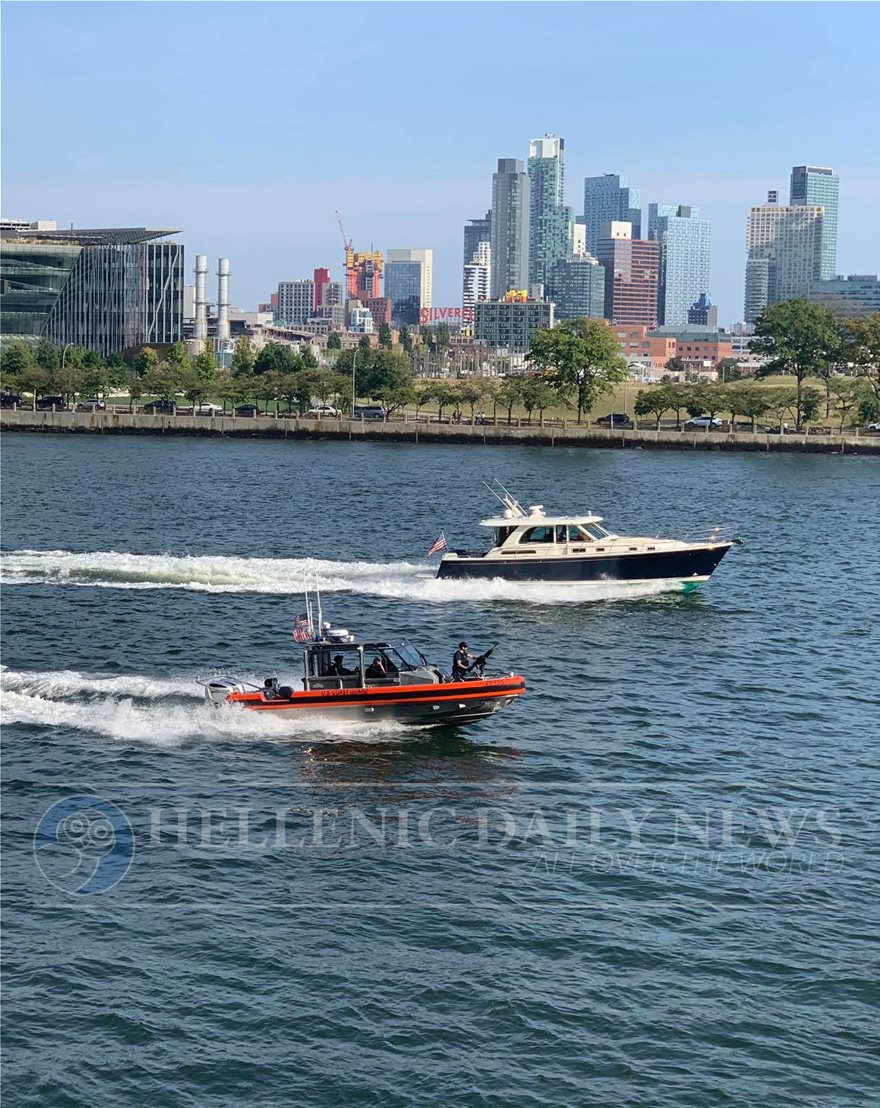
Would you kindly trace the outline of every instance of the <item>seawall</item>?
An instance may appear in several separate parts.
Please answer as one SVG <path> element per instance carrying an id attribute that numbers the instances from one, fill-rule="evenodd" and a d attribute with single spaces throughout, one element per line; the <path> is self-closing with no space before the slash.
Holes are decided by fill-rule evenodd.
<path id="1" fill-rule="evenodd" d="M 384 422 L 335 419 L 318 419 L 133 413 L 118 410 L 88 412 L 0 409 L 0 431 L 97 434 L 171 435 L 219 437 L 356 440 L 394 442 L 423 442 L 456 444 L 527 445 L 741 451 L 880 454 L 880 435 L 808 433 L 771 434 L 736 431 L 622 430 L 580 426 L 572 423 L 539 426 L 518 421 L 488 425 L 454 424 L 401 419 Z"/>

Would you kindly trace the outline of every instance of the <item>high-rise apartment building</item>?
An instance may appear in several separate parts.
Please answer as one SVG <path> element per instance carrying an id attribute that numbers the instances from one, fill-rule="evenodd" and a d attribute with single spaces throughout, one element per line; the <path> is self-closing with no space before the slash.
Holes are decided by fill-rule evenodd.
<path id="1" fill-rule="evenodd" d="M 291 281 L 279 282 L 277 293 L 279 298 L 275 318 L 279 324 L 301 328 L 305 327 L 314 310 L 315 284 L 311 278 Z"/>
<path id="2" fill-rule="evenodd" d="M 313 272 L 314 296 L 313 307 L 317 309 L 325 304 L 324 293 L 326 288 L 330 283 L 330 270 L 326 268 L 316 268 Z"/>
<path id="3" fill-rule="evenodd" d="M 605 292 L 605 268 L 589 255 L 572 255 L 564 259 L 557 259 L 550 268 L 547 277 L 546 298 L 554 303 L 555 315 L 558 320 L 569 320 L 581 317 L 603 318 L 604 314 Z"/>
<path id="4" fill-rule="evenodd" d="M 513 352 L 522 353 L 530 349 L 535 330 L 553 328 L 555 318 L 553 304 L 547 301 L 493 300 L 476 302 L 474 312 L 474 338 L 495 349 L 505 349 Z"/>
<path id="5" fill-rule="evenodd" d="M 492 297 L 498 299 L 504 297 L 508 291 L 528 288 L 529 271 L 529 212 L 530 196 L 529 181 L 523 162 L 518 159 L 499 159 L 497 170 L 493 175 L 493 200 L 491 212 L 491 235 Z"/>
<path id="6" fill-rule="evenodd" d="M 626 221 L 612 221 L 607 223 L 600 234 L 597 251 L 597 259 L 605 268 L 605 318 L 618 325 L 641 325 L 653 329 L 657 324 L 657 306 L 659 271 L 659 245 L 656 240 L 634 239 L 632 224 Z"/>
<path id="7" fill-rule="evenodd" d="M 584 201 L 584 214 L 587 230 L 587 250 L 596 257 L 600 233 L 609 222 L 629 222 L 632 226 L 632 236 L 634 240 L 640 239 L 642 222 L 639 191 L 628 186 L 624 177 L 612 174 L 585 178 Z"/>
<path id="8" fill-rule="evenodd" d="M 463 266 L 471 263 L 481 243 L 490 243 L 491 237 L 491 210 L 482 218 L 469 220 L 464 229 Z"/>
<path id="9" fill-rule="evenodd" d="M 490 299 L 491 292 L 491 246 L 487 240 L 479 243 L 471 262 L 464 266 L 462 301 L 463 308 L 472 310 L 476 302 Z"/>
<path id="10" fill-rule="evenodd" d="M 571 255 L 576 256 L 585 256 L 589 254 L 587 243 L 587 230 L 585 218 L 580 216 L 575 218 L 572 226 Z"/>
<path id="11" fill-rule="evenodd" d="M 0 231 L 0 333 L 12 339 L 34 340 L 41 337 L 60 347 L 70 343 L 97 352 L 105 357 L 140 347 L 173 343 L 183 338 L 184 249 L 180 243 L 156 241 L 176 232 L 170 228 L 56 229 L 52 221 L 5 220 Z"/>
<path id="12" fill-rule="evenodd" d="M 387 252 L 385 271 L 385 295 L 392 300 L 392 320 L 397 325 L 405 323 L 409 326 L 418 325 L 422 308 L 430 308 L 432 304 L 432 277 L 433 253 L 431 249 L 392 249 Z"/>
<path id="13" fill-rule="evenodd" d="M 546 135 L 542 138 L 530 140 L 528 166 L 530 201 L 529 236 L 529 287 L 546 284 L 549 270 L 555 261 L 568 257 L 571 250 L 571 230 L 574 213 L 564 204 L 564 139 L 550 135 Z"/>
<path id="14" fill-rule="evenodd" d="M 380 252 L 356 252 L 346 248 L 346 290 L 348 298 L 364 301 L 382 296 L 382 282 L 383 258 Z"/>
<path id="15" fill-rule="evenodd" d="M 700 217 L 698 207 L 651 204 L 649 208 L 649 238 L 658 242 L 660 271 L 658 294 L 658 316 L 661 324 L 683 326 L 688 324 L 688 311 L 700 297 L 708 293 L 710 274 L 711 225 L 709 220 Z"/>
<path id="16" fill-rule="evenodd" d="M 839 178 L 831 168 L 808 166 L 792 167 L 790 183 L 790 205 L 805 206 L 821 205 L 824 209 L 822 236 L 822 258 L 819 279 L 828 280 L 836 276 Z"/>
<path id="17" fill-rule="evenodd" d="M 820 205 L 781 205 L 769 203 L 751 208 L 747 229 L 747 252 L 745 303 L 745 321 L 752 323 L 766 305 L 786 300 L 807 297 L 815 280 L 820 278 L 823 256 L 823 229 L 824 207 Z"/>

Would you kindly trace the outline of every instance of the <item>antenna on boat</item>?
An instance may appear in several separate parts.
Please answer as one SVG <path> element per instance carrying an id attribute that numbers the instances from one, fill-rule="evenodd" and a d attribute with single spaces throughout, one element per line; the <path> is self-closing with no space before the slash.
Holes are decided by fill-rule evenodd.
<path id="1" fill-rule="evenodd" d="M 500 503 L 515 516 L 522 517 L 526 517 L 527 514 L 521 505 L 516 499 L 496 477 L 494 480 L 494 486 L 484 481 L 483 484 Z"/>
<path id="2" fill-rule="evenodd" d="M 316 589 L 316 598 L 318 618 L 318 624 L 316 636 L 316 639 L 322 637 L 323 624 L 322 619 L 322 612 L 320 594 L 320 590 Z"/>

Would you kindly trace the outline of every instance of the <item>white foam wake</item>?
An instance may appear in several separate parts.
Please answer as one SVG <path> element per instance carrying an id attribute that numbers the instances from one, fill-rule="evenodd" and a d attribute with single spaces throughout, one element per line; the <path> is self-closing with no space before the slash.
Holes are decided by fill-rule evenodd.
<path id="1" fill-rule="evenodd" d="M 110 676 L 82 674 L 76 671 L 15 671 L 3 667 L 0 673 L 2 723 L 84 731 L 117 740 L 156 746 L 176 746 L 187 741 L 235 740 L 248 741 L 364 741 L 386 739 L 410 730 L 392 722 L 374 723 L 347 722 L 319 716 L 282 718 L 253 713 L 232 705 L 211 706 L 206 703 L 196 678 L 161 678 L 135 674 Z"/>
<path id="2" fill-rule="evenodd" d="M 540 604 L 577 603 L 648 596 L 679 589 L 667 583 L 635 584 L 608 581 L 581 585 L 513 582 L 504 580 L 437 580 L 434 568 L 426 563 L 398 562 L 394 563 L 346 562 L 307 558 L 277 559 L 218 556 L 147 555 L 113 552 L 86 552 L 23 550 L 2 553 L 2 582 L 7 585 L 38 583 L 123 589 L 180 589 L 216 593 L 300 594 L 306 588 L 435 603 L 471 601 L 514 601 Z"/>

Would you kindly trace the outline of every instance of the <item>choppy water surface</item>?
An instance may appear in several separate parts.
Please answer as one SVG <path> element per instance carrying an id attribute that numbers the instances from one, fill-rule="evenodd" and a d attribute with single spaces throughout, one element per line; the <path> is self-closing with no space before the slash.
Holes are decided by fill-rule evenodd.
<path id="1" fill-rule="evenodd" d="M 861 1105 L 876 1102 L 876 891 L 878 878 L 877 671 L 879 464 L 865 458 L 49 437 L 6 435 L 3 454 L 5 1093 L 13 1104 L 516 1105 Z M 195 678 L 217 671 L 296 677 L 289 627 L 303 586 L 320 584 L 333 621 L 366 632 L 409 636 L 443 661 L 459 638 L 497 647 L 498 665 L 527 675 L 527 697 L 492 721 L 455 731 L 277 721 L 203 706 Z M 496 475 L 528 503 L 600 510 L 619 532 L 679 534 L 721 523 L 744 539 L 700 593 L 435 582 L 424 553 L 442 527 L 458 547 L 481 542 L 476 522 L 492 505 L 479 481 Z"/>

